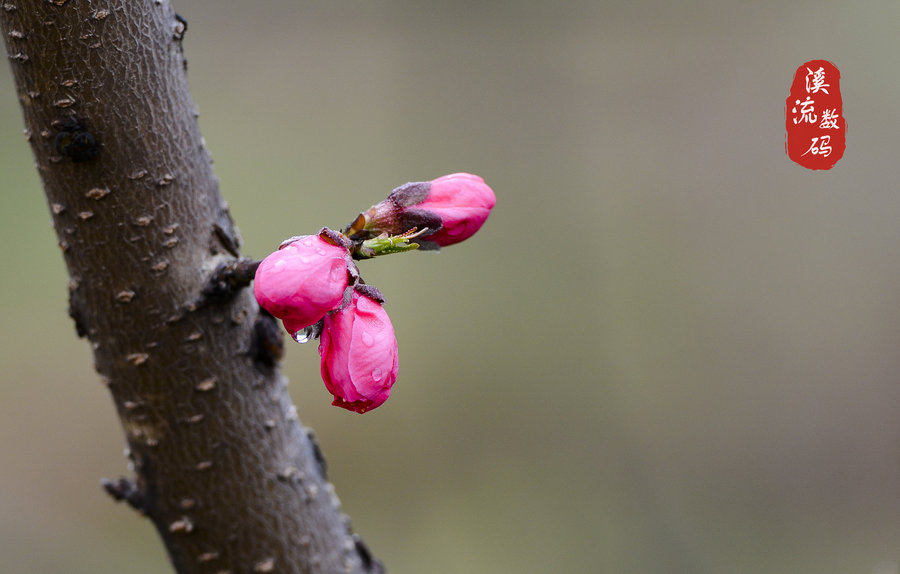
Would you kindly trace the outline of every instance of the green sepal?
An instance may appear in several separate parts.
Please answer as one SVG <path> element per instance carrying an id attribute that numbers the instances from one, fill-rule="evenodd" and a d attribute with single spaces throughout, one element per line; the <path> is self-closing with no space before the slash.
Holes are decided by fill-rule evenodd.
<path id="1" fill-rule="evenodd" d="M 419 243 L 410 243 L 411 238 L 409 234 L 390 236 L 383 234 L 383 235 L 363 241 L 356 252 L 357 258 L 366 259 L 378 256 L 405 252 L 415 250 L 419 248 Z"/>

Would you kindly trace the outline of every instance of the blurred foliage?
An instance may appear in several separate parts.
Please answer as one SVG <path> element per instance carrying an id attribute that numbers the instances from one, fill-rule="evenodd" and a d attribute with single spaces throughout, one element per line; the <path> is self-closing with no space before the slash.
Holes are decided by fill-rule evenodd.
<path id="1" fill-rule="evenodd" d="M 333 407 L 320 380 L 315 345 L 289 345 L 286 367 L 303 422 L 316 428 L 345 510 L 374 552 L 394 572 L 466 572 L 897 573 L 900 532 L 900 354 L 900 163 L 896 159 L 900 90 L 896 73 L 898 5 L 888 3 L 574 2 L 270 2 L 261 4 L 179 0 L 175 8 L 191 22 L 184 44 L 200 121 L 249 256 L 263 257 L 286 237 L 345 224 L 396 186 L 461 170 L 481 174 L 498 194 L 496 211 L 476 238 L 438 254 L 414 253 L 360 263 L 365 279 L 384 291 L 401 347 L 401 376 L 387 405 L 362 417 Z M 37 573 L 164 572 L 169 566 L 150 524 L 102 495 L 98 479 L 126 473 L 122 436 L 111 403 L 91 368 L 90 352 L 66 316 L 66 276 L 28 148 L 8 69 L 0 69 L 0 142 L 3 329 L 0 342 L 0 551 L 6 571 Z M 795 67 L 817 57 L 839 66 L 849 130 L 847 153 L 832 171 L 812 173 L 790 162 L 784 151 L 784 103 Z"/>

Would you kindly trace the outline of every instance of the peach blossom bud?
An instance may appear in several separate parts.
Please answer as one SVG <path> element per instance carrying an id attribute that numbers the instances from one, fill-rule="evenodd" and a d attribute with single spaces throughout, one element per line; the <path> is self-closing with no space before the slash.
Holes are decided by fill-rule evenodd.
<path id="1" fill-rule="evenodd" d="M 260 305 L 274 316 L 282 320 L 287 331 L 293 335 L 319 321 L 329 312 L 341 306 L 350 278 L 348 267 L 353 264 L 346 247 L 334 244 L 317 235 L 308 235 L 286 243 L 263 260 L 256 272 L 254 284 L 254 293 Z"/>
<path id="2" fill-rule="evenodd" d="M 321 358 L 321 374 L 327 388 L 334 397 L 333 405 L 360 413 L 364 413 L 381 405 L 387 400 L 398 373 L 398 346 L 391 321 L 380 303 L 362 292 L 354 291 L 349 305 L 325 317 L 319 347 Z"/>

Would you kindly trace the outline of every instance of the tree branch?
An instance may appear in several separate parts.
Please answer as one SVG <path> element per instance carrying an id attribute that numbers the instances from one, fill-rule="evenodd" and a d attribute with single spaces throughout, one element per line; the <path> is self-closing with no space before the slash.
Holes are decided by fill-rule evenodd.
<path id="1" fill-rule="evenodd" d="M 31 145 L 69 273 L 70 311 L 79 334 L 92 342 L 97 370 L 110 390 L 127 438 L 135 478 L 103 482 L 107 492 L 139 509 L 153 521 L 178 572 L 362 572 L 382 569 L 350 529 L 331 485 L 326 482 L 319 450 L 299 421 L 278 367 L 282 339 L 272 318 L 260 312 L 241 275 L 248 263 L 239 259 L 239 238 L 220 194 L 188 91 L 181 42 L 187 26 L 166 0 L 124 1 L 2 0 L 0 21 Z"/>

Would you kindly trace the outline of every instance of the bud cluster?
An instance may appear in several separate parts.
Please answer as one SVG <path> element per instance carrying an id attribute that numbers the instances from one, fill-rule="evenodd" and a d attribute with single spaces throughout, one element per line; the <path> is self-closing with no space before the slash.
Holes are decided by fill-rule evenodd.
<path id="1" fill-rule="evenodd" d="M 290 238 L 260 263 L 255 276 L 254 293 L 260 305 L 271 314 L 281 320 L 285 328 L 297 342 L 304 342 L 320 336 L 321 375 L 327 389 L 334 397 L 333 404 L 361 414 L 386 402 L 398 373 L 398 346 L 392 323 L 383 307 L 384 298 L 378 289 L 364 283 L 354 260 L 417 249 L 438 249 L 467 239 L 483 225 L 496 201 L 493 191 L 478 176 L 461 173 L 442 177 L 432 181 L 408 183 L 396 189 L 383 201 L 358 216 L 342 233 L 324 227 L 318 234 Z"/>

